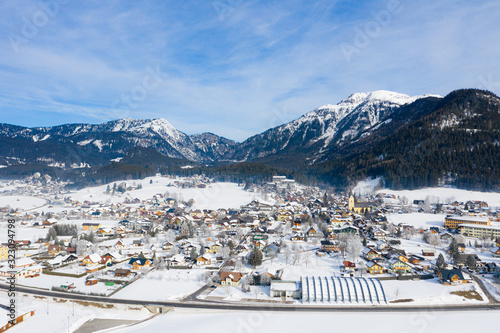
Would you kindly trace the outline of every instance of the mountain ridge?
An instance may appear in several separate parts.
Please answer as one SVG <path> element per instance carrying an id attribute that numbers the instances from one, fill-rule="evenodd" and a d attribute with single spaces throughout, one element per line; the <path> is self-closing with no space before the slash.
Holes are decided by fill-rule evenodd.
<path id="1" fill-rule="evenodd" d="M 459 146 L 464 159 L 479 158 L 470 151 L 480 152 L 492 160 L 490 167 L 482 162 L 480 171 L 492 179 L 476 176 L 476 182 L 490 188 L 500 182 L 500 154 L 497 158 L 500 99 L 493 93 L 476 89 L 459 89 L 443 97 L 429 94 L 413 96 L 382 90 L 352 94 L 335 105 L 325 104 L 285 124 L 268 129 L 239 143 L 208 132 L 188 135 L 178 130 L 165 119 L 119 119 L 95 125 L 87 124 L 68 124 L 49 127 L 28 128 L 14 125 L 0 124 L 0 165 L 33 164 L 45 164 L 52 167 L 80 169 L 103 166 L 124 159 L 122 163 L 146 164 L 140 159 L 151 158 L 156 161 L 147 167 L 160 167 L 162 163 L 178 168 L 183 162 L 201 165 L 223 165 L 242 162 L 260 163 L 313 176 L 324 182 L 338 186 L 347 186 L 357 179 L 369 176 L 384 176 L 390 184 L 409 187 L 435 184 L 446 179 L 470 186 L 474 183 L 473 177 L 462 176 L 460 172 L 474 173 L 474 166 L 449 156 L 453 151 L 452 142 Z M 436 169 L 431 177 L 424 181 L 425 168 Z M 451 161 L 449 166 L 442 166 L 444 160 Z M 414 158 L 417 151 L 422 161 Z M 132 150 L 141 146 L 144 150 Z M 397 142 L 405 142 L 407 146 L 402 145 Z M 427 146 L 427 151 L 419 149 Z M 456 166 L 464 163 L 461 169 Z"/>

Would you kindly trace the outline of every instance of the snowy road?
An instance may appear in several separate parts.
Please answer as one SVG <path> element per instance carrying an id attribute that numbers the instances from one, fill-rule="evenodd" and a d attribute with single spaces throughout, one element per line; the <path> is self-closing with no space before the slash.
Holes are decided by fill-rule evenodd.
<path id="1" fill-rule="evenodd" d="M 460 311 L 483 310 L 500 310 L 500 304 L 457 305 L 419 306 L 313 306 L 295 305 L 267 304 L 263 303 L 255 304 L 250 304 L 219 302 L 169 302 L 123 299 L 109 298 L 76 294 L 49 291 L 16 286 L 16 291 L 30 294 L 74 300 L 79 300 L 106 303 L 150 306 L 184 308 L 230 310 L 249 311 L 267 311 L 290 312 L 298 311 L 303 312 L 328 312 L 332 311 L 355 312 L 361 312 L 372 311 L 385 312 L 389 311 L 394 312 L 437 311 Z M 0 283 L 0 289 L 9 289 L 9 286 Z"/>

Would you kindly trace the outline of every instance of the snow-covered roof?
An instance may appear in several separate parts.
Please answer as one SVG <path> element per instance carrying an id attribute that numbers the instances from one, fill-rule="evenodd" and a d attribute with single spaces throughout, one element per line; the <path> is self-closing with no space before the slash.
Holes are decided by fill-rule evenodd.
<path id="1" fill-rule="evenodd" d="M 446 219 L 462 221 L 481 222 L 486 222 L 490 221 L 490 219 L 486 217 L 469 216 L 465 216 L 451 215 L 452 216 L 447 216 Z"/>
<path id="2" fill-rule="evenodd" d="M 184 255 L 180 254 L 175 254 L 177 255 L 172 256 L 170 260 L 171 261 L 180 262 L 184 262 L 186 259 Z"/>
<path id="3" fill-rule="evenodd" d="M 63 261 L 64 258 L 62 256 L 58 256 L 53 259 L 49 260 L 47 260 L 47 263 L 52 266 L 59 264 Z"/>
<path id="4" fill-rule="evenodd" d="M 201 256 L 206 260 L 212 260 L 214 256 L 212 253 L 206 253 Z"/>
<path id="5" fill-rule="evenodd" d="M 381 266 L 375 262 L 371 261 L 370 261 L 366 263 L 366 265 L 369 269 L 370 268 L 374 266 L 377 265 Z"/>
<path id="6" fill-rule="evenodd" d="M 371 252 L 372 251 L 376 253 L 378 253 L 377 251 L 371 248 L 367 247 L 365 247 L 362 251 L 361 253 L 363 254 L 367 254 Z"/>
<path id="7" fill-rule="evenodd" d="M 271 285 L 270 290 L 277 291 L 295 291 L 299 290 L 299 287 L 297 282 L 293 281 L 271 281 Z"/>
<path id="8" fill-rule="evenodd" d="M 462 227 L 477 228 L 481 229 L 496 230 L 500 230 L 500 226 L 498 225 L 486 225 L 468 224 L 460 224 L 457 226 Z"/>
<path id="9" fill-rule="evenodd" d="M 94 253 L 89 255 L 88 254 L 89 260 L 91 260 L 93 262 L 98 262 L 102 259 L 100 255 L 96 253 Z"/>
<path id="10" fill-rule="evenodd" d="M 34 263 L 36 262 L 29 258 L 24 258 L 20 259 L 16 259 L 15 266 L 19 267 L 24 266 L 30 266 L 36 264 Z"/>

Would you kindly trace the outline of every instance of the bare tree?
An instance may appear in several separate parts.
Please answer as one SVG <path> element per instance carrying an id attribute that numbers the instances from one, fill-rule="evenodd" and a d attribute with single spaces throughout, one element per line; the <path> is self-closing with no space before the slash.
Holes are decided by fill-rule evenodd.
<path id="1" fill-rule="evenodd" d="M 329 226 L 329 223 L 325 223 L 321 222 L 319 224 L 319 228 L 321 231 L 323 235 L 327 233 L 327 230 Z M 314 217 L 317 218 L 317 216 Z"/>
<path id="2" fill-rule="evenodd" d="M 244 231 L 243 228 L 238 228 L 237 230 L 237 234 L 239 237 L 239 238 L 243 237 L 246 233 L 245 229 Z"/>
<path id="3" fill-rule="evenodd" d="M 428 237 L 428 243 L 431 245 L 435 247 L 440 245 L 441 243 L 439 235 L 435 233 L 431 233 Z"/>
<path id="4" fill-rule="evenodd" d="M 203 273 L 203 281 L 208 282 L 206 283 L 211 282 L 212 282 L 213 279 L 212 276 L 211 272 L 207 271 Z"/>
<path id="5" fill-rule="evenodd" d="M 455 238 L 458 244 L 459 243 L 465 243 L 465 239 L 463 235 L 459 234 L 455 236 Z"/>
<path id="6" fill-rule="evenodd" d="M 357 265 L 358 271 L 361 277 L 363 276 L 363 272 L 367 271 L 366 270 L 366 265 L 364 261 L 362 260 L 360 260 Z"/>
<path id="7" fill-rule="evenodd" d="M 223 246 L 221 247 L 220 247 L 217 253 L 217 256 L 219 256 L 223 258 L 223 259 L 227 259 L 229 257 L 230 251 L 229 247 Z"/>
<path id="8" fill-rule="evenodd" d="M 246 275 L 242 280 L 241 284 L 241 288 L 243 292 L 249 292 L 250 290 L 250 284 L 253 283 L 253 279 L 252 275 Z"/>
<path id="9" fill-rule="evenodd" d="M 288 245 L 285 249 L 284 254 L 286 262 L 287 265 L 290 258 L 292 255 L 292 250 Z"/>
<path id="10" fill-rule="evenodd" d="M 154 258 L 153 261 L 153 268 L 157 270 L 164 270 L 165 268 L 165 263 L 163 259 L 158 258 Z"/>
<path id="11" fill-rule="evenodd" d="M 340 252 L 343 256 L 345 259 L 345 254 L 347 249 L 348 243 L 348 235 L 346 234 L 341 234 L 338 236 L 339 244 L 339 250 Z"/>
<path id="12" fill-rule="evenodd" d="M 190 232 L 190 228 L 188 223 L 187 222 L 183 222 L 180 227 L 180 236 L 183 237 L 188 237 Z"/>
<path id="13" fill-rule="evenodd" d="M 411 206 L 409 205 L 409 201 L 407 197 L 405 196 L 404 196 L 400 198 L 399 201 L 401 205 L 401 210 L 406 213 L 409 213 L 411 210 Z"/>
<path id="14" fill-rule="evenodd" d="M 405 228 L 404 233 L 405 238 L 408 240 L 411 238 L 413 233 L 411 228 Z"/>
<path id="15" fill-rule="evenodd" d="M 360 237 L 357 235 L 351 235 L 351 237 L 348 237 L 347 254 L 348 252 L 350 260 L 354 262 L 359 256 L 361 252 L 362 248 L 362 243 Z"/>
<path id="16" fill-rule="evenodd" d="M 308 255 L 305 259 L 305 260 L 306 268 L 310 262 L 310 258 Z"/>
<path id="17" fill-rule="evenodd" d="M 299 262 L 301 258 L 301 248 L 295 244 L 293 244 L 292 249 L 294 259 L 293 264 L 294 266 L 295 264 L 295 263 Z"/>
<path id="18" fill-rule="evenodd" d="M 170 249 L 169 254 L 172 256 L 176 255 L 180 252 L 179 251 L 176 246 L 174 246 Z"/>
<path id="19" fill-rule="evenodd" d="M 172 242 L 175 241 L 176 235 L 175 236 L 175 231 L 171 229 L 169 229 L 166 233 L 165 238 L 168 242 Z"/>
<path id="20" fill-rule="evenodd" d="M 145 234 L 144 237 L 144 244 L 147 248 L 150 245 L 151 241 L 151 236 L 149 234 Z"/>
<path id="21" fill-rule="evenodd" d="M 77 255 L 81 255 L 85 253 L 87 250 L 87 241 L 83 240 L 78 240 L 76 244 L 76 251 Z"/>
<path id="22" fill-rule="evenodd" d="M 260 291 L 260 289 L 258 287 L 254 287 L 253 290 L 253 292 L 255 296 L 255 298 L 258 298 Z"/>
<path id="23" fill-rule="evenodd" d="M 423 208 L 425 213 L 430 213 L 432 211 L 432 207 L 430 199 L 430 196 L 427 196 L 424 202 L 424 208 Z"/>
<path id="24" fill-rule="evenodd" d="M 486 249 L 490 248 L 491 244 L 491 242 L 488 236 L 483 234 L 481 237 L 481 244 L 482 244 L 481 248 L 481 252 L 482 254 L 485 250 Z"/>
<path id="25" fill-rule="evenodd" d="M 260 280 L 260 284 L 266 286 L 270 284 L 271 280 L 270 276 L 267 274 L 262 274 Z"/>
<path id="26" fill-rule="evenodd" d="M 391 223 L 390 222 L 387 226 L 387 231 L 391 234 L 389 235 L 394 236 L 396 233 L 398 228 L 397 228 L 395 224 Z"/>

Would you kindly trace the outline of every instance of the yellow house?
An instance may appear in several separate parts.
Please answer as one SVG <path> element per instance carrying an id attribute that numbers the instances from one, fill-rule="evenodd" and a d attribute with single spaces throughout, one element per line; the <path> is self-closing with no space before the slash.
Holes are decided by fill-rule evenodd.
<path id="1" fill-rule="evenodd" d="M 61 251 L 61 247 L 58 245 L 50 245 L 48 248 L 48 253 L 52 256 L 54 256 Z"/>
<path id="2" fill-rule="evenodd" d="M 131 260 L 130 258 L 129 264 L 132 268 L 134 270 L 139 270 L 146 267 L 152 267 L 152 260 L 145 258 L 132 258 Z"/>
<path id="3" fill-rule="evenodd" d="M 404 273 L 410 273 L 411 271 L 411 266 L 410 266 L 405 262 L 402 261 L 398 259 L 394 259 L 389 261 L 390 266 L 393 271 L 394 272 L 399 273 L 397 272 Z"/>
<path id="4" fill-rule="evenodd" d="M 100 236 L 112 236 L 114 233 L 113 229 L 109 228 L 99 228 L 96 233 Z"/>
<path id="5" fill-rule="evenodd" d="M 368 273 L 373 274 L 380 274 L 384 273 L 384 268 L 380 265 L 374 262 L 371 261 L 366 264 L 366 265 Z"/>
<path id="6" fill-rule="evenodd" d="M 226 286 L 239 286 L 241 282 L 241 280 L 242 274 L 238 272 L 221 272 L 221 285 Z"/>
<path id="7" fill-rule="evenodd" d="M 205 253 L 197 258 L 196 261 L 197 261 L 197 265 L 209 265 L 215 263 L 215 259 L 212 253 Z"/>
<path id="8" fill-rule="evenodd" d="M 307 236 L 310 237 L 314 237 L 318 236 L 318 230 L 313 226 L 311 226 L 306 232 Z"/>
<path id="9" fill-rule="evenodd" d="M 92 231 L 96 231 L 101 228 L 101 224 L 97 222 L 87 222 L 82 224 L 82 229 L 83 231 L 87 231 L 91 230 Z"/>
<path id="10" fill-rule="evenodd" d="M 88 266 L 97 265 L 101 263 L 102 257 L 98 254 L 94 253 L 94 254 L 87 255 L 86 257 L 82 259 L 80 265 L 84 266 Z"/>
<path id="11" fill-rule="evenodd" d="M 206 265 L 210 262 L 209 261 L 206 257 L 202 256 L 201 256 L 196 259 L 197 263 L 197 265 Z"/>
<path id="12" fill-rule="evenodd" d="M 341 227 L 345 224 L 350 222 L 350 220 L 348 219 L 342 218 L 338 216 L 335 216 L 330 219 L 330 225 L 333 227 L 337 227 L 335 228 Z"/>
<path id="13" fill-rule="evenodd" d="M 202 218 L 206 215 L 199 209 L 195 210 L 194 210 L 190 212 L 191 217 L 196 218 L 194 217 L 201 218 Z"/>
<path id="14" fill-rule="evenodd" d="M 405 263 L 408 263 L 408 259 L 407 257 L 403 255 L 400 255 L 396 258 Z"/>
<path id="15" fill-rule="evenodd" d="M 470 282 L 466 280 L 463 275 L 461 271 L 457 269 L 450 269 L 452 270 L 444 269 L 440 269 L 438 272 L 438 276 L 440 277 L 441 281 L 442 284 L 453 285 L 464 283 Z"/>
<path id="16" fill-rule="evenodd" d="M 3 260 L 8 258 L 8 252 L 9 248 L 7 246 L 3 245 L 1 246 L 0 247 L 0 260 Z"/>
<path id="17" fill-rule="evenodd" d="M 278 214 L 277 219 L 279 221 L 283 221 L 287 219 L 287 218 L 291 218 L 292 216 L 293 215 L 288 212 L 283 212 Z"/>
<path id="18" fill-rule="evenodd" d="M 458 229 L 460 234 L 470 237 L 483 238 L 496 238 L 500 237 L 500 227 L 492 225 L 491 226 L 471 224 L 459 224 Z"/>
<path id="19" fill-rule="evenodd" d="M 210 245 L 208 249 L 207 248 L 206 252 L 211 253 L 217 253 L 219 249 L 221 246 L 221 245 L 217 243 L 213 243 L 215 244 Z"/>
<path id="20" fill-rule="evenodd" d="M 450 215 L 445 217 L 445 222 L 444 224 L 445 228 L 452 229 L 458 229 L 460 224 L 470 225 L 487 226 L 491 226 L 491 219 L 487 218 L 468 216 L 464 216 Z"/>

